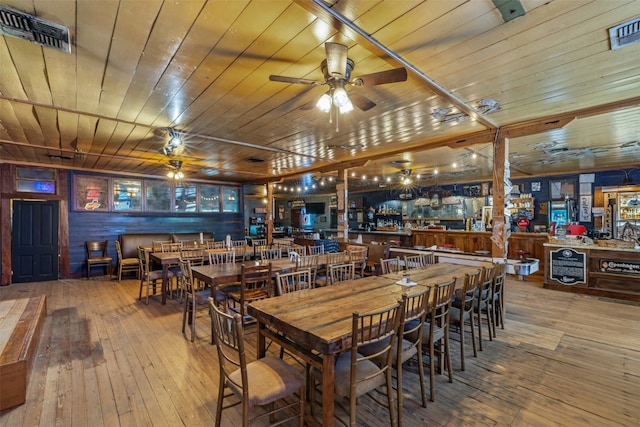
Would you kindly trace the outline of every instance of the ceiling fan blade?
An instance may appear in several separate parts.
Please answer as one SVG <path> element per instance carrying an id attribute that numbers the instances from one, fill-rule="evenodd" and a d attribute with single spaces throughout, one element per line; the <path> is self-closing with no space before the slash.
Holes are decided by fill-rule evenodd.
<path id="1" fill-rule="evenodd" d="M 359 76 L 352 81 L 351 84 L 357 86 L 370 86 L 405 81 L 407 80 L 407 70 L 403 67 Z"/>
<path id="2" fill-rule="evenodd" d="M 363 111 L 366 111 L 378 105 L 368 98 L 358 93 L 354 92 L 348 92 L 349 98 L 353 104 Z"/>
<path id="3" fill-rule="evenodd" d="M 312 85 L 319 85 L 323 83 L 312 80 L 307 79 L 290 77 L 286 76 L 274 75 L 270 75 L 268 80 L 279 82 L 299 84 Z"/>
<path id="4" fill-rule="evenodd" d="M 339 43 L 327 42 L 325 44 L 327 63 L 327 72 L 329 76 L 334 77 L 345 78 L 347 73 L 347 46 Z"/>

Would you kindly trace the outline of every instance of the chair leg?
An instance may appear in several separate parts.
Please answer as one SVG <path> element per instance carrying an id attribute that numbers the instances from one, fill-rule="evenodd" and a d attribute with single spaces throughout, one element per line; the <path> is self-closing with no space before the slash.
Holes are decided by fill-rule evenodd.
<path id="1" fill-rule="evenodd" d="M 462 319 L 461 318 L 459 330 L 460 338 L 460 348 L 461 370 L 465 372 L 465 352 L 464 347 L 465 341 L 464 334 L 465 336 L 464 329 L 464 320 Z"/>
<path id="2" fill-rule="evenodd" d="M 473 353 L 474 357 L 477 357 L 476 337 L 475 334 L 475 323 L 474 319 L 473 314 L 470 314 L 469 319 L 469 321 L 471 329 L 472 345 Z"/>
<path id="3" fill-rule="evenodd" d="M 446 369 L 448 370 L 449 382 L 452 383 L 453 381 L 453 373 L 451 361 L 449 333 L 449 331 L 450 333 L 448 325 L 445 330 L 444 343 L 445 357 L 445 361 Z"/>
<path id="4" fill-rule="evenodd" d="M 482 329 L 482 325 L 481 312 L 479 309 L 476 313 L 478 325 L 478 336 L 479 350 L 483 352 L 483 346 Z"/>
<path id="5" fill-rule="evenodd" d="M 394 396 L 393 392 L 392 381 L 392 370 L 390 366 L 386 369 L 387 387 L 388 407 L 390 418 L 391 426 L 396 426 L 395 413 Z M 399 395 L 401 394 L 401 389 L 398 385 Z"/>

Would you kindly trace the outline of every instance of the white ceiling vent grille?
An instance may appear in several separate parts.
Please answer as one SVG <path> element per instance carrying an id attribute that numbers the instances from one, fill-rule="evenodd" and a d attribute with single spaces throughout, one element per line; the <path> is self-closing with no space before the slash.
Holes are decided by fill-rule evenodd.
<path id="1" fill-rule="evenodd" d="M 640 41 L 640 17 L 634 19 L 618 25 L 609 29 L 609 33 L 611 46 L 611 51 L 634 43 Z"/>
<path id="2" fill-rule="evenodd" d="M 68 28 L 58 24 L 38 18 L 23 12 L 4 6 L 0 5 L 0 34 L 2 34 L 23 39 L 44 46 L 49 47 L 69 53 L 71 52 L 70 33 Z"/>

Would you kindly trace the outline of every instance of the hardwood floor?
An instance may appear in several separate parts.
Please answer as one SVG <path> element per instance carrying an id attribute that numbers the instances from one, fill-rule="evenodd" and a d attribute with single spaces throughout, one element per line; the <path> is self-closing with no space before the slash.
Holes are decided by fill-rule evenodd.
<path id="1" fill-rule="evenodd" d="M 217 365 L 215 349 L 210 343 L 210 324 L 204 311 L 197 320 L 197 339 L 193 344 L 181 334 L 181 304 L 172 299 L 163 307 L 156 295 L 147 305 L 137 300 L 138 284 L 137 280 L 116 280 L 85 279 L 12 285 L 0 288 L 1 300 L 46 295 L 48 312 L 28 388 L 26 404 L 0 413 L 0 426 L 68 425 L 79 426 L 186 426 L 213 425 L 217 392 Z M 436 401 L 423 408 L 419 404 L 417 374 L 405 374 L 405 426 L 485 425 L 540 426 L 606 425 L 637 426 L 640 420 L 640 305 L 543 289 L 540 284 L 508 279 L 506 287 L 507 307 L 506 326 L 477 358 L 468 357 L 466 371 L 460 371 L 458 353 L 453 353 L 454 383 L 448 383 L 445 376 L 438 376 Z M 369 398 L 359 400 L 359 425 L 388 426 L 388 414 Z M 240 408 L 223 411 L 223 425 L 238 425 Z M 255 333 L 250 331 L 247 338 L 251 358 L 255 357 Z"/>

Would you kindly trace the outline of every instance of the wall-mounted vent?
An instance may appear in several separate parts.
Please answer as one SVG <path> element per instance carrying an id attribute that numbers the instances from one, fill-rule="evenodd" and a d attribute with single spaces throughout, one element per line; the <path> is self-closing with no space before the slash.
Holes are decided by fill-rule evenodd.
<path id="1" fill-rule="evenodd" d="M 58 24 L 41 19 L 20 11 L 4 6 L 0 5 L 0 34 L 2 34 L 26 40 L 37 44 L 43 46 L 49 47 L 69 53 L 71 52 L 70 33 L 68 28 Z"/>
<path id="2" fill-rule="evenodd" d="M 609 29 L 609 33 L 611 46 L 611 50 L 615 50 L 634 43 L 640 41 L 640 17 L 638 17 Z"/>

